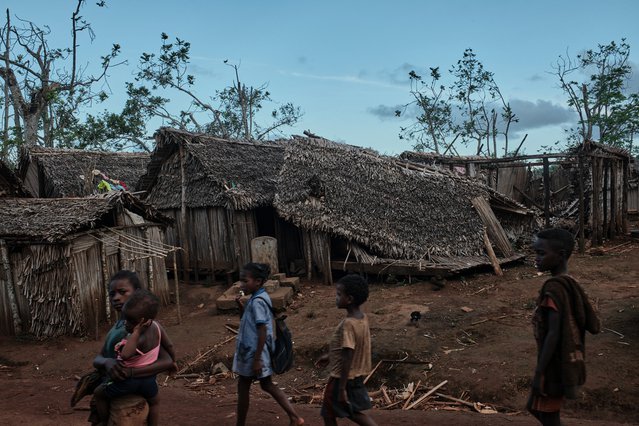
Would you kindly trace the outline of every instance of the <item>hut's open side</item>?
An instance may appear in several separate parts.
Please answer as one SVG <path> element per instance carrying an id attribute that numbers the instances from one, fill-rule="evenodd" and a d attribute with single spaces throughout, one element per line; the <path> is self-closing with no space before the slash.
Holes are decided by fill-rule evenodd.
<path id="1" fill-rule="evenodd" d="M 0 262 L 0 334 L 28 333 L 40 337 L 93 334 L 111 315 L 108 299 L 108 282 L 111 275 L 122 268 L 137 271 L 144 286 L 153 291 L 166 304 L 169 300 L 169 290 L 164 258 L 170 249 L 163 242 L 162 228 L 171 221 L 127 193 L 113 192 L 104 196 L 94 197 L 56 199 L 0 198 L 0 246 L 2 253 Z"/>

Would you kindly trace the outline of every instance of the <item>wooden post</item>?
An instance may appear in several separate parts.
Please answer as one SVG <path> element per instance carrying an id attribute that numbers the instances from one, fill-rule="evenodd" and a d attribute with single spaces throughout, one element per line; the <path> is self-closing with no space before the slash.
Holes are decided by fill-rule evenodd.
<path id="1" fill-rule="evenodd" d="M 629 158 L 625 157 L 623 160 L 622 183 L 622 231 L 624 235 L 628 233 L 628 200 L 629 178 L 628 174 L 629 172 Z"/>
<path id="2" fill-rule="evenodd" d="M 617 199 L 618 195 L 617 188 L 617 172 L 618 174 L 617 160 L 611 160 L 610 167 L 610 211 L 609 226 L 608 233 L 610 238 L 614 238 L 617 234 L 618 231 L 617 226 L 617 219 L 618 217 L 617 212 L 618 206 Z"/>
<path id="3" fill-rule="evenodd" d="M 5 276 L 6 290 L 8 296 L 9 306 L 11 311 L 15 335 L 18 335 L 22 333 L 22 322 L 20 317 L 16 300 L 15 291 L 11 269 L 6 242 L 0 238 L 0 260 L 2 264 L 2 268 Z"/>
<path id="4" fill-rule="evenodd" d="M 103 241 L 100 246 L 101 254 L 101 266 L 103 282 L 103 285 L 105 289 L 105 306 L 106 320 L 110 325 L 111 319 L 111 310 L 109 292 L 109 286 L 110 284 L 109 279 L 110 279 L 108 271 L 106 249 L 106 245 Z"/>
<path id="5" fill-rule="evenodd" d="M 591 215 L 591 233 L 592 247 L 600 246 L 600 177 L 599 160 L 596 156 L 591 156 L 592 170 L 592 197 L 591 204 L 592 202 Z"/>
<path id="6" fill-rule="evenodd" d="M 180 237 L 180 241 L 183 251 L 183 278 L 186 283 L 189 284 L 190 259 L 188 234 L 186 206 L 186 188 L 185 165 L 185 159 L 183 143 L 180 143 L 179 149 L 181 181 L 181 199 L 180 222 L 181 233 Z"/>
<path id="7" fill-rule="evenodd" d="M 226 209 L 228 221 L 230 225 L 234 251 L 235 266 L 239 272 L 243 266 L 241 263 L 241 251 L 240 244 L 237 227 L 235 225 L 235 211 Z"/>
<path id="8" fill-rule="evenodd" d="M 579 187 L 579 250 L 580 254 L 585 254 L 585 246 L 584 223 L 585 217 L 584 186 L 584 171 L 583 156 L 580 152 L 578 155 L 578 165 Z"/>
<path id="9" fill-rule="evenodd" d="M 178 324 L 182 323 L 181 322 L 181 316 L 180 299 L 179 280 L 177 268 L 177 249 L 173 253 L 173 264 L 174 280 L 175 290 L 176 302 L 177 312 Z"/>
<path id="10" fill-rule="evenodd" d="M 325 241 L 326 245 L 325 249 L 326 263 L 326 278 L 327 284 L 332 286 L 333 285 L 333 281 L 331 261 L 331 254 L 330 245 L 331 239 L 329 234 L 325 234 Z"/>
<path id="11" fill-rule="evenodd" d="M 486 228 L 484 228 L 483 238 L 486 250 L 496 275 L 501 276 L 503 275 L 503 272 L 498 261 L 490 241 L 488 235 Z"/>
<path id="12" fill-rule="evenodd" d="M 609 225 L 608 221 L 609 217 L 608 208 L 609 174 L 608 168 L 609 166 L 609 161 L 606 159 L 602 159 L 603 180 L 602 195 L 603 201 L 602 205 L 603 209 L 602 228 L 602 239 L 604 236 L 609 239 L 608 231 Z"/>
<path id="13" fill-rule="evenodd" d="M 146 244 L 147 244 L 148 252 L 147 264 L 148 272 L 148 290 L 152 292 L 154 291 L 154 278 L 153 255 L 151 251 L 151 244 L 150 231 L 148 228 L 143 232 L 145 232 Z"/>
<path id="14" fill-rule="evenodd" d="M 548 228 L 550 227 L 550 183 L 549 166 L 549 162 L 548 158 L 544 157 L 543 160 L 543 175 L 544 197 L 544 207 L 545 227 Z"/>
<path id="15" fill-rule="evenodd" d="M 306 258 L 307 274 L 307 279 L 310 280 L 312 279 L 312 255 L 311 250 L 310 231 L 305 231 L 303 236 L 305 251 Z"/>

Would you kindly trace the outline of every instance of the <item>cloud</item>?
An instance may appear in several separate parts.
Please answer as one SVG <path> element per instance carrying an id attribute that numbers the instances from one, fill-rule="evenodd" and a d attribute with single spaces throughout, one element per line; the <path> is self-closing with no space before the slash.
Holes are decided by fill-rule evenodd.
<path id="1" fill-rule="evenodd" d="M 383 121 L 402 121 L 415 120 L 415 118 L 419 113 L 419 109 L 416 105 L 412 104 L 407 107 L 404 105 L 385 105 L 381 104 L 376 106 L 367 108 L 367 112 L 377 117 Z M 397 110 L 403 111 L 400 117 L 395 116 Z"/>
<path id="2" fill-rule="evenodd" d="M 511 99 L 510 104 L 513 111 L 519 119 L 519 122 L 512 125 L 514 131 L 521 131 L 530 129 L 539 128 L 546 126 L 563 124 L 576 120 L 575 114 L 570 108 L 544 100 L 531 101 L 519 99 Z"/>
<path id="3" fill-rule="evenodd" d="M 629 76 L 629 80 L 626 85 L 627 93 L 639 93 L 639 64 L 632 62 L 628 62 L 631 68 L 631 72 Z"/>
<path id="4" fill-rule="evenodd" d="M 198 65 L 194 63 L 190 63 L 188 69 L 192 74 L 202 76 L 217 76 L 219 75 L 210 68 L 211 67 L 206 67 Z"/>
<path id="5" fill-rule="evenodd" d="M 405 87 L 407 87 L 409 83 L 409 79 L 408 75 L 410 71 L 414 70 L 419 71 L 420 67 L 409 63 L 404 63 L 392 70 L 384 70 L 379 73 L 380 77 L 386 81 L 396 85 L 402 85 Z"/>
<path id="6" fill-rule="evenodd" d="M 374 79 L 361 78 L 360 75 L 323 75 L 294 72 L 288 73 L 288 75 L 299 78 L 326 81 L 332 81 L 344 83 L 349 83 L 373 86 L 377 87 L 406 90 L 405 88 Z"/>

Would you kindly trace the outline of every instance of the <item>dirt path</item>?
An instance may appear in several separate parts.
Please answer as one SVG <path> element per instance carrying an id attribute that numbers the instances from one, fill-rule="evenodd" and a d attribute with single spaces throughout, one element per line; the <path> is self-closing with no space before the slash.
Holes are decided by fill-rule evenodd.
<path id="1" fill-rule="evenodd" d="M 373 341 L 373 360 L 410 358 L 423 364 L 384 363 L 369 382 L 369 390 L 374 391 L 384 383 L 390 390 L 421 380 L 424 386 L 431 387 L 444 380 L 449 380 L 444 393 L 495 406 L 501 414 L 489 415 L 467 412 L 374 410 L 373 415 L 380 424 L 497 425 L 534 425 L 532 418 L 524 414 L 505 415 L 522 410 L 527 396 L 535 353 L 530 321 L 535 296 L 544 279 L 536 274 L 530 265 L 521 265 L 508 270 L 499 278 L 487 273 L 450 281 L 442 291 L 433 291 L 429 283 L 374 284 L 365 309 L 370 318 Z M 630 249 L 626 246 L 602 256 L 575 256 L 570 265 L 573 274 L 597 302 L 606 330 L 598 336 L 587 336 L 588 381 L 579 399 L 568 403 L 565 410 L 566 424 L 611 425 L 639 423 L 639 372 L 634 368 L 639 355 L 639 243 Z M 43 342 L 0 338 L 0 424 L 21 425 L 85 424 L 87 402 L 83 401 L 77 410 L 69 410 L 68 402 L 77 376 L 88 370 L 93 357 L 99 350 L 100 342 L 75 338 L 64 338 Z M 299 400 L 311 400 L 322 392 L 311 386 L 324 383 L 326 372 L 313 368 L 312 363 L 325 347 L 329 334 L 343 314 L 334 307 L 333 289 L 317 284 L 304 283 L 298 298 L 288 312 L 295 340 L 298 368 L 276 379 L 288 394 Z M 223 325 L 238 325 L 237 315 L 215 313 L 214 300 L 224 287 L 192 286 L 183 288 L 183 323 L 176 324 L 175 308 L 164 309 L 161 318 L 176 344 L 182 365 L 232 335 Z M 162 380 L 162 423 L 183 425 L 234 424 L 235 384 L 231 378 L 218 380 L 213 385 L 183 380 Z M 256 390 L 249 424 L 285 425 L 277 406 Z M 229 363 L 235 346 L 231 341 L 212 354 L 196 371 L 206 371 L 216 362 Z M 317 404 L 298 406 L 310 425 L 321 424 Z M 409 312 L 421 310 L 423 317 L 418 328 L 407 326 Z M 21 366 L 11 365 L 8 361 L 29 363 Z M 461 307 L 473 309 L 466 313 Z"/>

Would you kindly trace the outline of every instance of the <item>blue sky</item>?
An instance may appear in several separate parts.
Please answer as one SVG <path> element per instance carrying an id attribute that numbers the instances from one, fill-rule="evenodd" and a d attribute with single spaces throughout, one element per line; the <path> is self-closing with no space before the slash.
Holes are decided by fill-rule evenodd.
<path id="1" fill-rule="evenodd" d="M 371 147 L 383 153 L 399 153 L 410 148 L 409 142 L 398 140 L 399 127 L 408 123 L 374 113 L 410 101 L 407 72 L 413 69 L 426 75 L 428 67 L 439 66 L 446 70 L 459 59 L 466 48 L 472 48 L 487 69 L 493 72 L 502 92 L 522 121 L 512 138 L 517 139 L 528 133 L 526 152 L 530 153 L 563 137 L 562 128 L 567 127 L 574 118 L 566 107 L 565 97 L 550 72 L 557 57 L 567 51 L 574 55 L 582 50 L 625 37 L 632 47 L 631 62 L 639 75 L 639 1 L 496 1 L 373 1 L 241 1 L 111 1 L 106 8 L 97 8 L 94 2 L 87 2 L 82 13 L 92 24 L 96 37 L 92 44 L 86 37 L 81 41 L 80 61 L 91 69 L 112 43 L 119 43 L 128 65 L 111 70 L 108 82 L 113 94 L 106 107 L 116 110 L 122 107 L 125 81 L 131 81 L 141 52 L 156 52 L 160 45 L 160 32 L 191 41 L 192 72 L 196 77 L 196 92 L 205 97 L 233 80 L 232 69 L 222 64 L 225 59 L 240 64 L 241 79 L 255 86 L 266 82 L 274 100 L 280 102 L 291 101 L 302 108 L 305 117 L 290 133 L 300 134 L 306 129 L 330 139 Z M 76 2 L 70 0 L 4 0 L 13 15 L 52 28 L 52 45 L 68 45 L 70 38 L 70 16 Z M 175 96 L 175 112 L 182 106 L 180 98 Z M 633 86 L 639 91 L 639 77 L 634 75 Z"/>

